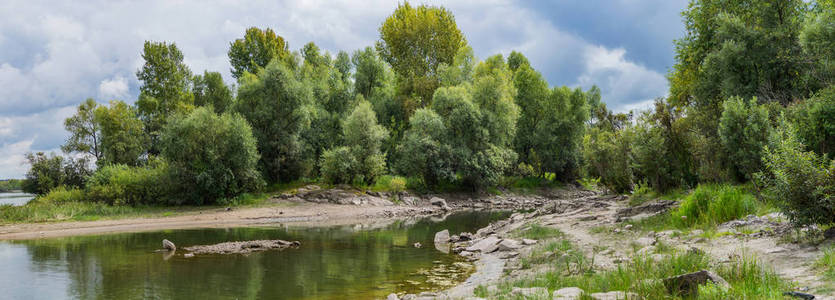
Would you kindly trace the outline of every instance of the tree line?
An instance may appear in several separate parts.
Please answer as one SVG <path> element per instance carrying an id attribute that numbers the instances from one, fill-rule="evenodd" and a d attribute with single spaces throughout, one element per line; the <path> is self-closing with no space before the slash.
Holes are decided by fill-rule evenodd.
<path id="1" fill-rule="evenodd" d="M 682 14 L 686 33 L 675 42 L 676 62 L 668 76 L 671 91 L 646 111 L 615 113 L 601 100 L 599 88 L 551 87 L 520 52 L 477 60 L 450 12 L 442 7 L 403 3 L 380 25 L 377 44 L 352 52 L 324 53 L 312 42 L 293 52 L 285 40 L 271 29 L 249 28 L 243 37 L 230 43 L 229 54 L 235 85 L 226 84 L 218 72 L 191 73 L 175 43 L 146 42 L 143 49 L 144 64 L 136 74 L 142 85 L 135 106 L 117 100 L 102 106 L 88 99 L 65 124 L 72 135 L 63 150 L 95 159 L 98 168 L 93 172 L 77 160 L 39 154 L 31 154 L 27 185 L 42 194 L 57 186 L 77 187 L 103 201 L 123 203 L 216 203 L 271 184 L 313 177 L 329 183 L 370 184 L 384 174 L 402 175 L 413 184 L 429 187 L 452 185 L 479 190 L 497 185 L 507 176 L 544 178 L 569 183 L 581 178 L 598 178 L 603 186 L 615 192 L 630 192 L 638 186 L 648 186 L 660 192 L 712 182 L 751 183 L 762 200 L 776 201 L 797 223 L 832 223 L 835 219 L 834 191 L 835 104 L 835 5 L 833 1 L 771 0 L 766 1 L 692 0 Z"/>

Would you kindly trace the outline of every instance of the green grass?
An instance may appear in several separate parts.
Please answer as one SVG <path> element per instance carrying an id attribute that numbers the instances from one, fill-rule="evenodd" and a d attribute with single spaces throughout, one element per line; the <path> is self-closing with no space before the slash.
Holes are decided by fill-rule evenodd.
<path id="1" fill-rule="evenodd" d="M 403 177 L 399 176 L 384 175 L 377 178 L 376 182 L 369 189 L 373 191 L 380 192 L 384 192 L 397 193 L 405 190 L 407 183 L 407 179 Z"/>
<path id="2" fill-rule="evenodd" d="M 648 184 L 644 183 L 638 183 L 629 197 L 629 206 L 637 206 L 652 200 L 656 200 L 660 199 L 667 200 L 679 200 L 685 196 L 685 191 L 680 188 L 673 189 L 665 192 L 664 193 L 660 193 L 652 189 Z"/>
<path id="3" fill-rule="evenodd" d="M 531 224 L 517 233 L 518 237 L 537 240 L 553 238 L 563 237 L 564 233 L 559 230 L 555 228 L 547 227 L 537 224 Z"/>
<path id="4" fill-rule="evenodd" d="M 549 266 L 549 271 L 536 274 L 520 279 L 499 283 L 499 294 L 489 295 L 485 287 L 477 288 L 478 296 L 494 299 L 513 299 L 509 293 L 513 287 L 545 287 L 552 291 L 567 287 L 579 287 L 587 293 L 614 291 L 625 291 L 637 293 L 644 299 L 691 299 L 678 295 L 671 295 L 663 285 L 660 279 L 704 269 L 712 270 L 730 282 L 730 288 L 726 290 L 710 285 L 702 286 L 699 291 L 698 299 L 783 299 L 782 292 L 792 288 L 790 283 L 778 277 L 773 271 L 763 268 L 755 258 L 748 256 L 735 257 L 729 264 L 713 264 L 704 253 L 690 252 L 677 252 L 671 247 L 660 247 L 657 252 L 669 252 L 670 256 L 657 261 L 645 256 L 637 255 L 613 269 L 599 270 L 592 268 L 593 258 L 583 257 L 567 240 L 550 243 L 534 251 L 528 256 L 521 258 L 523 267 L 530 268 L 535 265 Z M 541 253 L 555 253 L 549 256 Z"/>
<path id="5" fill-rule="evenodd" d="M 814 265 L 817 269 L 821 271 L 826 278 L 831 281 L 835 281 L 835 248 L 831 246 L 824 249 L 822 255 L 815 261 Z"/>

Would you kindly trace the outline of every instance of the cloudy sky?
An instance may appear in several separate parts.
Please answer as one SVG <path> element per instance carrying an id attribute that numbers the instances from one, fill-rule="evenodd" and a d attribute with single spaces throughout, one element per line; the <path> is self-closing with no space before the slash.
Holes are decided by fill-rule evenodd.
<path id="1" fill-rule="evenodd" d="M 166 0 L 154 1 L 82 1 L 0 0 L 0 178 L 21 178 L 28 167 L 24 163 L 24 153 L 32 151 L 57 151 L 67 136 L 62 123 L 82 100 L 92 97 L 101 102 L 117 99 L 133 102 L 139 93 L 135 72 L 141 64 L 140 50 L 145 40 L 176 42 L 184 53 L 185 61 L 195 73 L 209 70 L 222 72 L 226 80 L 231 80 L 226 52 L 230 41 L 242 36 L 247 26 L 271 27 L 287 39 L 293 51 L 310 41 L 333 53 L 339 50 L 352 51 L 372 44 L 378 39 L 377 28 L 399 1 L 368 0 L 358 1 L 232 1 Z M 622 111 L 645 106 L 654 98 L 665 95 L 667 88 L 665 75 L 673 63 L 673 40 L 684 34 L 679 12 L 686 6 L 687 0 L 563 0 L 519 2 L 500 0 L 464 0 L 460 1 L 412 1 L 448 7 L 454 13 L 458 24 L 480 59 L 498 53 L 506 54 L 514 50 L 523 52 L 551 84 L 588 87 L 597 84 L 610 108 Z"/>

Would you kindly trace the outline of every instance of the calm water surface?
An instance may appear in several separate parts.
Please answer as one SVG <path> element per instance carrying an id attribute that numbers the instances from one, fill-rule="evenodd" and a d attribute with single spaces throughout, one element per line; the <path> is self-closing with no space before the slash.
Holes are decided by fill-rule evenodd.
<path id="1" fill-rule="evenodd" d="M 20 206 L 25 204 L 29 201 L 34 198 L 34 195 L 24 193 L 20 192 L 0 192 L 0 205 L 9 204 L 16 206 Z"/>
<path id="2" fill-rule="evenodd" d="M 5 299 L 381 299 L 392 291 L 413 292 L 443 289 L 449 280 L 460 281 L 467 277 L 469 270 L 457 255 L 444 253 L 435 249 L 432 243 L 435 232 L 446 229 L 453 233 L 476 230 L 492 221 L 507 217 L 507 212 L 468 212 L 451 215 L 442 220 L 426 218 L 416 222 L 400 221 L 380 226 L 364 225 L 329 227 L 271 227 L 185 230 L 74 237 L 25 241 L 0 241 L 0 298 Z M 180 247 L 240 240 L 269 239 L 300 240 L 301 248 L 241 255 L 214 255 L 185 258 L 181 251 L 166 259 L 162 253 L 155 253 L 164 237 L 173 241 Z M 419 249 L 412 246 L 417 241 L 425 245 Z"/>

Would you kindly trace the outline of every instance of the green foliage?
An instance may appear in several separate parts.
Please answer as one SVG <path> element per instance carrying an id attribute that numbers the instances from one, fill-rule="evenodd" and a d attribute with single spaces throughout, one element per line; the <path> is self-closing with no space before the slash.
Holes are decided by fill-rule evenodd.
<path id="1" fill-rule="evenodd" d="M 401 95 L 410 96 L 415 93 L 421 100 L 419 107 L 427 106 L 432 99 L 435 89 L 439 86 L 438 69 L 441 64 L 452 64 L 455 56 L 460 48 L 467 44 L 463 34 L 458 28 L 453 15 L 450 11 L 442 7 L 422 5 L 415 7 L 406 2 L 398 5 L 397 9 L 384 21 L 379 29 L 380 39 L 376 45 L 381 57 L 391 65 L 400 78 L 399 87 Z"/>
<path id="2" fill-rule="evenodd" d="M 15 179 L 10 179 L 6 180 L 0 180 L 0 192 L 6 192 L 11 191 L 22 190 L 23 180 Z"/>
<path id="3" fill-rule="evenodd" d="M 262 188 L 264 184 L 257 170 L 259 156 L 251 127 L 239 114 L 224 114 L 219 116 L 207 108 L 198 108 L 188 115 L 170 121 L 164 130 L 162 138 L 162 153 L 170 165 L 170 170 L 181 195 L 180 200 L 184 203 L 201 205 L 215 203 L 219 200 L 233 198 L 243 193 L 256 191 Z"/>
<path id="4" fill-rule="evenodd" d="M 699 185 L 693 192 L 683 199 L 679 208 L 670 215 L 671 223 L 675 226 L 681 228 L 708 225 L 717 225 L 729 221 L 741 218 L 755 212 L 757 204 L 755 197 L 738 186 L 720 185 Z"/>
<path id="5" fill-rule="evenodd" d="M 64 145 L 61 146 L 62 150 L 67 153 L 78 152 L 92 156 L 96 161 L 101 160 L 102 156 L 101 143 L 101 133 L 99 127 L 99 123 L 96 119 L 95 112 L 98 105 L 92 98 L 88 98 L 78 106 L 76 114 L 68 118 L 64 122 L 64 126 L 67 131 L 70 132 L 70 136 Z"/>
<path id="6" fill-rule="evenodd" d="M 344 125 L 343 132 L 346 145 L 324 153 L 322 157 L 322 174 L 327 183 L 351 183 L 360 182 L 368 184 L 373 183 L 377 177 L 385 171 L 385 154 L 380 151 L 383 142 L 388 136 L 387 130 L 377 123 L 377 118 L 369 102 L 362 100 L 347 118 Z"/>
<path id="7" fill-rule="evenodd" d="M 643 114 L 639 119 L 635 128 L 632 144 L 633 166 L 636 178 L 647 181 L 653 189 L 663 192 L 675 187 L 693 185 L 696 181 L 692 159 L 690 129 L 683 117 L 681 111 L 675 108 L 662 99 L 656 99 L 654 110 Z"/>
<path id="8" fill-rule="evenodd" d="M 251 74 L 241 77 L 235 111 L 241 114 L 250 124 L 258 145 L 258 150 L 261 155 L 259 167 L 265 178 L 269 182 L 291 181 L 303 175 L 304 165 L 304 159 L 300 137 L 302 131 L 310 125 L 309 114 L 309 106 L 312 102 L 312 93 L 311 88 L 298 79 L 297 75 L 287 63 L 278 60 L 274 60 L 256 76 Z"/>
<path id="9" fill-rule="evenodd" d="M 136 103 L 137 110 L 151 141 L 149 152 L 154 155 L 159 153 L 158 141 L 163 127 L 171 116 L 189 111 L 193 106 L 194 97 L 190 90 L 191 85 L 192 73 L 183 60 L 183 54 L 174 43 L 145 41 L 142 56 L 145 62 L 141 68 L 137 71 L 136 76 L 141 83 L 140 88 L 140 95 Z"/>
<path id="10" fill-rule="evenodd" d="M 252 74 L 257 74 L 271 62 L 276 58 L 282 59 L 289 55 L 288 46 L 283 37 L 276 34 L 272 29 L 268 28 L 263 30 L 256 27 L 251 27 L 246 30 L 244 38 L 236 40 L 230 43 L 230 47 L 228 54 L 232 67 L 231 71 L 233 76 L 238 79 L 242 78 L 245 72 Z"/>
<path id="11" fill-rule="evenodd" d="M 123 102 L 114 100 L 110 102 L 109 107 L 99 106 L 95 112 L 95 118 L 101 131 L 101 148 L 102 160 L 98 162 L 99 165 L 112 164 L 124 164 L 134 166 L 140 164 L 140 158 L 146 151 L 150 140 L 148 134 L 145 132 L 143 124 L 137 117 L 137 113 L 134 108 Z"/>
<path id="12" fill-rule="evenodd" d="M 835 75 L 835 42 L 835 10 L 830 6 L 821 5 L 821 9 L 808 15 L 799 36 L 799 41 L 804 53 L 808 55 L 814 62 L 809 68 L 809 80 L 822 86 L 830 86 L 835 83 L 832 76 Z"/>
<path id="13" fill-rule="evenodd" d="M 831 280 L 835 279 L 835 248 L 831 247 L 823 248 L 823 254 L 814 262 L 814 266 L 819 269 L 823 271 L 827 278 Z"/>
<path id="14" fill-rule="evenodd" d="M 761 170 L 762 166 L 761 157 L 763 148 L 767 141 L 770 129 L 768 112 L 765 107 L 757 106 L 756 97 L 747 102 L 737 96 L 724 101 L 722 114 L 719 123 L 719 136 L 730 163 L 733 168 L 738 179 L 749 179 L 752 174 Z"/>
<path id="15" fill-rule="evenodd" d="M 833 158 L 831 154 L 835 147 L 835 88 L 831 87 L 821 91 L 813 97 L 797 103 L 789 107 L 787 116 L 791 119 L 802 141 L 806 147 L 820 155 L 828 155 L 829 158 Z"/>
<path id="16" fill-rule="evenodd" d="M 73 202 L 78 202 L 86 200 L 85 197 L 84 191 L 78 188 L 72 188 L 68 189 L 64 186 L 60 186 L 51 190 L 47 194 L 38 197 L 38 199 L 33 201 L 40 202 L 56 204 L 61 204 Z"/>
<path id="17" fill-rule="evenodd" d="M 520 235 L 520 237 L 530 239 L 538 240 L 554 238 L 561 238 L 566 235 L 558 229 L 544 226 L 537 224 L 532 224 L 525 229 L 524 229 Z"/>
<path id="18" fill-rule="evenodd" d="M 351 61 L 356 70 L 354 77 L 354 84 L 355 92 L 362 95 L 366 98 L 369 98 L 375 90 L 383 87 L 392 75 L 387 64 L 379 57 L 376 50 L 370 46 L 364 49 L 355 51 L 352 57 Z"/>
<path id="19" fill-rule="evenodd" d="M 768 189 L 769 193 L 776 203 L 780 204 L 784 212 L 792 222 L 800 225 L 819 224 L 830 224 L 835 223 L 835 206 L 832 198 L 835 193 L 835 163 L 810 151 L 806 153 L 804 145 L 800 141 L 795 127 L 783 117 L 780 123 L 769 139 L 769 143 L 764 150 L 765 173 L 760 179 Z"/>
<path id="20" fill-rule="evenodd" d="M 87 177 L 91 172 L 88 168 L 86 159 L 78 159 L 66 158 L 52 154 L 48 155 L 42 152 L 36 153 L 27 153 L 26 158 L 31 168 L 26 174 L 26 178 L 22 185 L 23 191 L 29 193 L 39 195 L 43 195 L 55 188 L 63 186 L 69 188 L 79 188 L 84 186 Z"/>
<path id="21" fill-rule="evenodd" d="M 221 74 L 218 72 L 211 72 L 205 71 L 203 75 L 195 75 L 192 81 L 193 83 L 192 92 L 194 96 L 194 104 L 197 106 L 212 106 L 215 112 L 220 114 L 230 109 L 234 101 L 232 92 L 228 86 L 223 81 Z"/>
<path id="22" fill-rule="evenodd" d="M 631 190 L 633 182 L 633 175 L 631 157 L 631 147 L 633 131 L 629 130 L 623 130 L 614 132 L 602 130 L 598 128 L 592 128 L 583 138 L 583 159 L 586 165 L 585 169 L 588 176 L 599 178 L 599 181 L 608 188 L 617 192 L 625 192 Z"/>
<path id="23" fill-rule="evenodd" d="M 600 177 L 588 177 L 586 178 L 582 178 L 578 179 L 578 183 L 586 190 L 592 191 L 597 189 L 600 185 L 600 181 L 601 181 Z"/>
<path id="24" fill-rule="evenodd" d="M 442 181 L 450 181 L 454 180 L 453 162 L 450 158 L 450 146 L 445 143 L 447 130 L 443 120 L 436 112 L 430 109 L 424 108 L 416 111 L 409 121 L 410 127 L 406 132 L 402 141 L 398 146 L 399 158 L 397 162 L 397 170 L 402 174 L 420 176 L 426 185 L 433 186 Z"/>
<path id="25" fill-rule="evenodd" d="M 147 166 L 130 166 L 122 164 L 112 164 L 99 168 L 89 179 L 86 186 L 86 195 L 84 200 L 105 203 L 112 205 L 144 205 L 167 204 L 169 199 L 174 200 L 170 194 L 173 190 L 172 187 L 178 178 L 170 176 L 168 164 L 163 160 L 154 160 Z"/>
<path id="26" fill-rule="evenodd" d="M 399 176 L 385 175 L 378 177 L 373 186 L 369 187 L 373 191 L 388 192 L 393 193 L 397 193 L 406 190 L 407 180 L 406 178 Z"/>
<path id="27" fill-rule="evenodd" d="M 320 161 L 322 179 L 324 182 L 337 183 L 352 183 L 353 177 L 355 173 L 353 169 L 358 163 L 352 153 L 350 148 L 345 146 L 335 148 L 326 150 L 322 155 L 321 162 Z"/>

